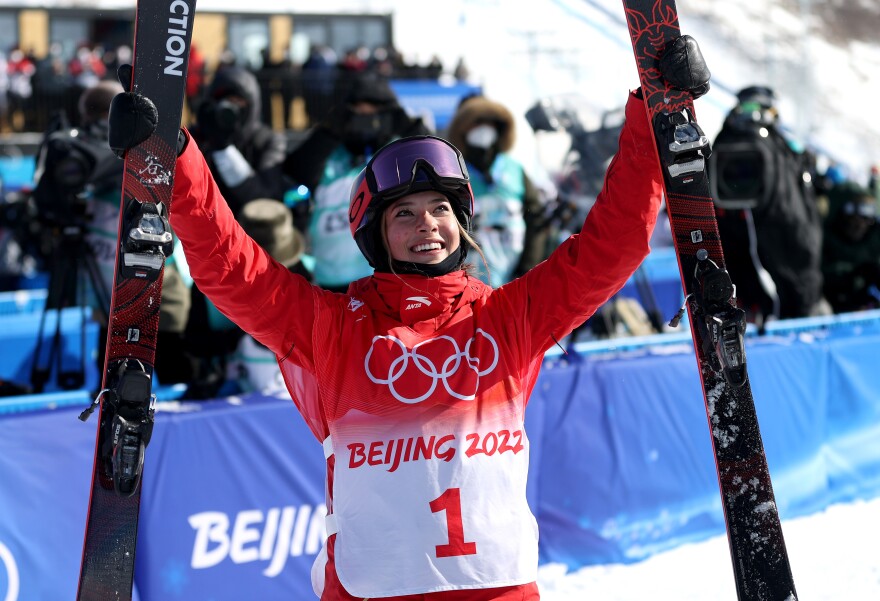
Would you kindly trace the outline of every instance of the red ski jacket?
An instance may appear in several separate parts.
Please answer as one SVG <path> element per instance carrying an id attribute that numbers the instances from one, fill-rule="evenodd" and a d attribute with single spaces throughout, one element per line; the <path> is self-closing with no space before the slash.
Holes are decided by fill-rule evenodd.
<path id="1" fill-rule="evenodd" d="M 580 233 L 567 239 L 549 258 L 522 277 L 494 290 L 460 270 L 438 278 L 380 273 L 353 283 L 345 295 L 318 289 L 271 259 L 236 223 L 193 140 L 178 159 L 171 212 L 171 225 L 181 241 L 195 282 L 223 313 L 276 354 L 293 400 L 323 448 L 327 464 L 327 541 L 313 569 L 312 582 L 322 600 L 374 599 L 427 600 L 537 599 L 537 526 L 525 496 L 529 441 L 523 428 L 525 408 L 546 351 L 584 321 L 619 290 L 645 258 L 661 200 L 660 173 L 642 100 L 630 97 L 618 153 L 608 169 L 605 184 Z"/>

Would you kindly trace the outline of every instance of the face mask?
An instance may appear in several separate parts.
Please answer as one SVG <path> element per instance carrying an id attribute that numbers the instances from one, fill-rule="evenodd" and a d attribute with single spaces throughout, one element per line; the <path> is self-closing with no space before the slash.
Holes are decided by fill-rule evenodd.
<path id="1" fill-rule="evenodd" d="M 471 146 L 477 148 L 488 149 L 494 145 L 498 138 L 498 132 L 492 125 L 483 124 L 473 128 L 466 134 L 466 142 Z"/>
<path id="2" fill-rule="evenodd" d="M 361 154 L 368 149 L 374 152 L 391 138 L 394 129 L 393 116 L 386 111 L 373 114 L 355 114 L 351 116 L 345 128 L 344 135 L 344 142 L 347 148 L 354 154 Z"/>

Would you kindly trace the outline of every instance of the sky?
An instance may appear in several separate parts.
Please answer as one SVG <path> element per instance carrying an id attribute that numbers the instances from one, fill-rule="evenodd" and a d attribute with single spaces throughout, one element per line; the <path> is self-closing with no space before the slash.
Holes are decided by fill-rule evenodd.
<path id="1" fill-rule="evenodd" d="M 726 537 L 722 535 L 700 543 L 688 544 L 651 557 L 637 564 L 589 566 L 567 574 L 565 565 L 547 564 L 539 568 L 539 583 L 542 601 L 642 601 L 737 601 Z M 783 530 L 798 597 L 804 601 L 864 601 L 880 599 L 880 497 L 875 499 L 831 506 L 823 512 L 783 522 Z"/>

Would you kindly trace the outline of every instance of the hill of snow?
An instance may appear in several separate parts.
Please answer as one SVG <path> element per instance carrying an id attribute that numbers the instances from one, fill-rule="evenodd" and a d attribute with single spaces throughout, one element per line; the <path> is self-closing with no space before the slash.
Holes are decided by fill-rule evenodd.
<path id="1" fill-rule="evenodd" d="M 722 2 L 678 0 L 682 30 L 698 38 L 713 75 L 713 90 L 696 104 L 700 121 L 710 138 L 715 136 L 739 89 L 754 84 L 771 85 L 778 93 L 782 123 L 808 146 L 844 165 L 853 179 L 865 182 L 871 164 L 880 163 L 880 119 L 876 118 L 875 99 L 880 97 L 880 46 L 875 35 L 880 29 L 880 5 L 874 0 L 831 0 L 821 3 L 810 0 L 726 0 Z M 506 104 L 520 117 L 539 98 L 563 95 L 578 95 L 596 114 L 623 104 L 626 90 L 638 84 L 620 0 L 446 0 L 442 9 L 428 14 L 422 4 L 374 0 L 360 3 L 361 7 L 395 13 L 395 44 L 412 59 L 423 62 L 438 54 L 449 70 L 461 56 L 489 96 Z M 524 158 L 534 151 L 529 135 L 521 135 L 518 151 Z M 523 119 L 521 132 L 529 133 Z"/>

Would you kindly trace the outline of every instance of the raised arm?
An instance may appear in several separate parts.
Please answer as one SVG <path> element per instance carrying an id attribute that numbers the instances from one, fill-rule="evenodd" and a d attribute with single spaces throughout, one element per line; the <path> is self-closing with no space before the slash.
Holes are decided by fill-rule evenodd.
<path id="1" fill-rule="evenodd" d="M 190 138 L 177 162 L 170 218 L 172 228 L 181 241 L 193 278 L 199 287 L 218 309 L 248 333 L 281 357 L 287 356 L 295 346 L 307 357 L 311 357 L 311 337 L 317 291 L 302 277 L 292 273 L 271 258 L 268 253 L 249 237 L 235 220 L 230 209 L 220 193 L 204 159 L 195 142 Z"/>
<path id="2" fill-rule="evenodd" d="M 529 354 L 533 357 L 543 352 L 582 323 L 622 287 L 649 253 L 649 242 L 658 214 L 662 196 L 661 177 L 653 147 L 653 141 L 642 100 L 631 93 L 626 109 L 626 121 L 620 135 L 619 148 L 606 173 L 604 186 L 578 234 L 572 236 L 558 247 L 549 258 L 518 279 L 499 290 L 501 299 L 510 295 L 511 302 L 526 309 L 520 313 L 529 334 Z"/>
<path id="3" fill-rule="evenodd" d="M 502 303 L 508 297 L 512 307 L 523 307 L 521 329 L 530 358 L 538 356 L 588 318 L 621 288 L 648 254 L 650 241 L 662 198 L 662 181 L 651 129 L 639 91 L 630 95 L 626 108 L 626 119 L 619 141 L 619 150 L 607 170 L 603 187 L 580 232 L 563 243 L 548 260 L 508 286 L 510 290 L 497 296 Z M 671 42 L 658 60 L 657 67 L 670 87 L 688 90 L 695 98 L 708 92 L 710 75 L 698 45 L 690 36 L 682 36 Z"/>
<path id="4" fill-rule="evenodd" d="M 219 310 L 279 356 L 286 357 L 296 346 L 302 360 L 309 362 L 312 356 L 312 329 L 318 292 L 303 278 L 288 271 L 248 236 L 235 220 L 229 207 L 221 195 L 202 154 L 187 132 L 182 129 L 179 135 L 173 194 L 169 209 L 171 226 L 182 243 L 193 279 Z M 129 149 L 142 143 L 152 134 L 160 117 L 152 100 L 127 88 L 126 92 L 118 94 L 110 104 L 108 144 L 121 159 Z M 121 65 L 118 75 L 124 87 L 131 81 L 131 65 Z"/>

